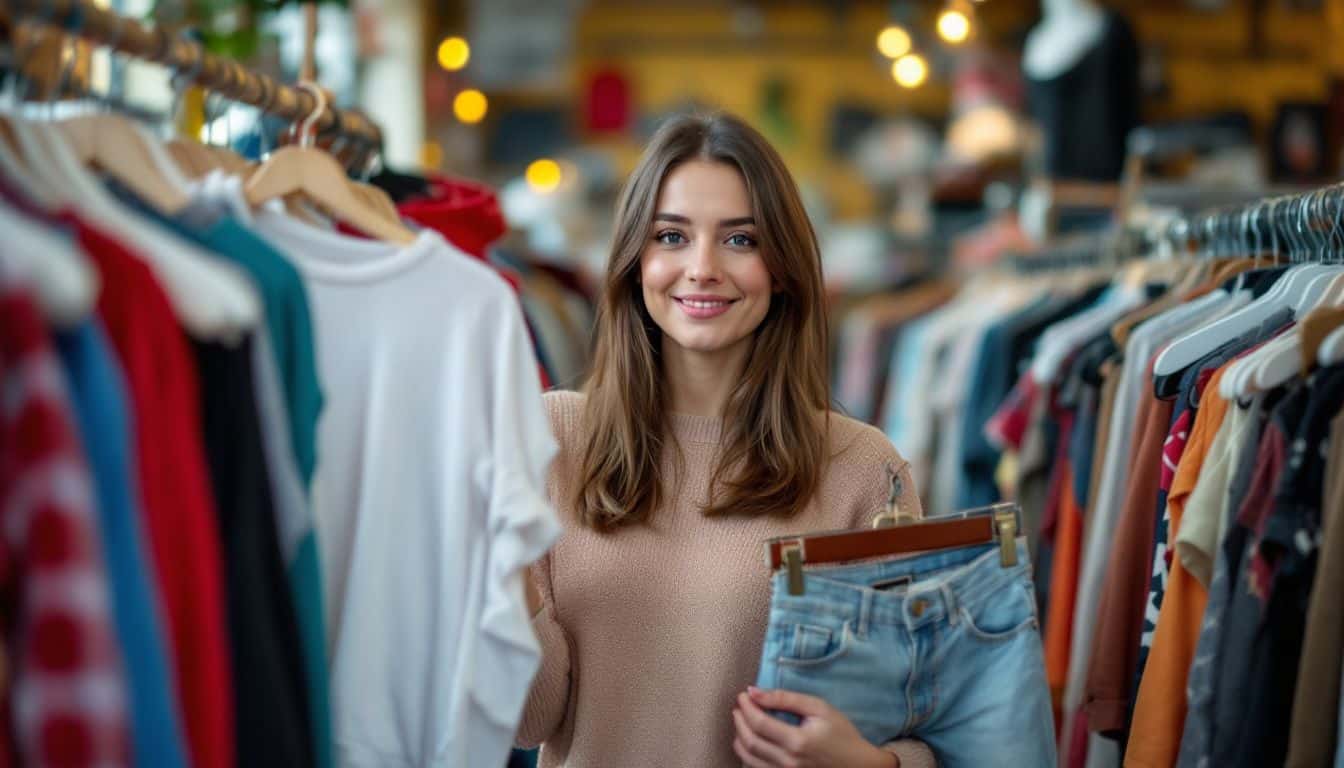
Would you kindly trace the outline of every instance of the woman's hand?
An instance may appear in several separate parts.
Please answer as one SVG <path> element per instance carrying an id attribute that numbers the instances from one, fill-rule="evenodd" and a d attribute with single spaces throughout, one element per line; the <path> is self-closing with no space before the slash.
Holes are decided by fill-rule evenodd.
<path id="1" fill-rule="evenodd" d="M 797 693 L 779 690 L 766 691 L 750 687 L 747 693 L 739 694 L 733 714 L 736 731 L 734 750 L 748 768 L 861 768 L 900 768 L 897 756 L 874 746 L 864 739 L 848 718 L 822 699 Z M 804 718 L 799 726 L 789 725 L 770 715 L 765 709 L 788 711 Z"/>

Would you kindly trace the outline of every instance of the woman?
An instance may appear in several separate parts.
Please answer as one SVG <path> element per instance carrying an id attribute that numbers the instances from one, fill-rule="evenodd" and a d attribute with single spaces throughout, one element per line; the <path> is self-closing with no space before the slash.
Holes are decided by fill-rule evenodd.
<path id="1" fill-rule="evenodd" d="M 828 411 L 827 338 L 820 260 L 815 236 L 787 168 L 762 136 L 734 117 L 674 118 L 656 134 L 622 195 L 598 316 L 594 364 L 583 393 L 550 393 L 545 400 L 561 450 L 552 467 L 548 489 L 567 529 L 558 545 L 535 566 L 528 596 L 544 655 L 518 732 L 520 745 L 543 745 L 542 766 L 633 767 L 913 766 L 933 763 L 926 746 L 913 741 L 875 747 L 825 701 L 787 692 L 749 690 L 758 666 L 770 600 L 769 573 L 762 562 L 762 540 L 787 533 L 864 526 L 886 506 L 894 477 L 899 478 L 901 512 L 921 514 L 906 463 L 879 431 Z M 803 718 L 796 727 L 766 712 L 789 711 Z"/>

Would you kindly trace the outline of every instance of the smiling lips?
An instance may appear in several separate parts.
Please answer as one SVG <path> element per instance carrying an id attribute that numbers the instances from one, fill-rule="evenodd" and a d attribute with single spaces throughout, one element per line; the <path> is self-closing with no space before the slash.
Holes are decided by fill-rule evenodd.
<path id="1" fill-rule="evenodd" d="M 693 295 L 691 296 L 672 297 L 676 303 L 686 315 L 694 319 L 710 319 L 724 314 L 737 300 L 722 297 L 706 295 Z"/>

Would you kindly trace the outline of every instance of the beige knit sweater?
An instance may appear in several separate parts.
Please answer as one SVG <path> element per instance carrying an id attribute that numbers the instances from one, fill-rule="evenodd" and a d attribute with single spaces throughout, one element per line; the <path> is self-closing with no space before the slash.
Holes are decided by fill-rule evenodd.
<path id="1" fill-rule="evenodd" d="M 741 765 L 732 750 L 734 697 L 755 681 L 770 602 L 769 572 L 763 560 L 764 539 L 791 533 L 864 526 L 884 508 L 888 493 L 888 466 L 902 474 L 904 492 L 899 503 L 908 514 L 922 514 L 907 464 L 879 430 L 835 414 L 830 425 L 831 459 L 819 492 L 805 510 L 793 519 L 705 518 L 699 511 L 706 498 L 722 425 L 709 418 L 673 414 L 670 425 L 686 457 L 682 488 L 646 524 L 603 535 L 578 525 L 571 502 L 581 449 L 582 394 L 559 392 L 546 395 L 546 406 L 561 450 L 551 469 L 547 489 L 566 527 L 558 544 L 532 570 L 546 605 L 533 621 L 544 653 L 518 735 L 520 746 L 542 745 L 542 768 L 724 768 Z M 919 742 L 904 741 L 887 747 L 901 756 L 904 768 L 935 765 L 930 750 Z"/>

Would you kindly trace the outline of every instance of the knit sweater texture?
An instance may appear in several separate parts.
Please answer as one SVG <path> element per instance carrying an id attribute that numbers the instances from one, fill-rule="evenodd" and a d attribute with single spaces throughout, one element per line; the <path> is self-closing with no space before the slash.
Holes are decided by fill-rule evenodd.
<path id="1" fill-rule="evenodd" d="M 728 768 L 742 765 L 732 749 L 734 731 L 731 714 L 736 695 L 755 682 L 770 605 L 770 573 L 764 561 L 763 540 L 780 535 L 867 526 L 886 506 L 890 490 L 888 471 L 899 472 L 902 488 L 898 502 L 901 511 L 920 517 L 922 511 L 907 463 L 879 430 L 843 416 L 830 414 L 829 457 L 820 488 L 806 508 L 791 518 L 704 517 L 722 429 L 719 420 L 679 414 L 669 415 L 672 440 L 663 459 L 669 475 L 681 479 L 649 521 L 604 534 L 580 525 L 572 502 L 582 454 L 584 396 L 570 392 L 547 393 L 546 405 L 560 450 L 549 472 L 548 492 L 562 519 L 565 531 L 557 544 L 531 571 L 545 603 L 532 623 L 542 646 L 542 663 L 530 693 L 517 739 L 521 746 L 542 745 L 541 768 L 594 768 L 652 766 L 663 768 Z M 922 742 L 904 741 L 885 746 L 900 756 L 903 768 L 934 766 L 932 754 Z M 683 452 L 682 474 L 677 476 L 674 449 Z"/>

